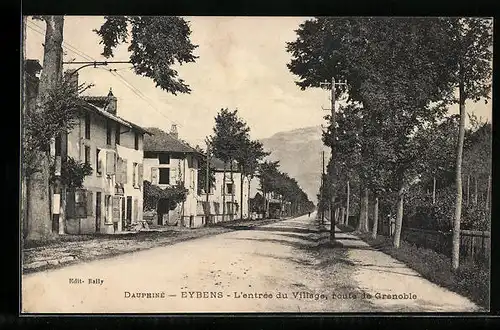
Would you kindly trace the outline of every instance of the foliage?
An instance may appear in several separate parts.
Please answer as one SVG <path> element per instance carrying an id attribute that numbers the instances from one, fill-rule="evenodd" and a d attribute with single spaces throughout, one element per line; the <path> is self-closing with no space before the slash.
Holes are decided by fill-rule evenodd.
<path id="1" fill-rule="evenodd" d="M 135 73 L 152 79 L 158 87 L 172 94 L 183 93 L 190 93 L 191 89 L 185 84 L 184 80 L 178 77 L 178 73 L 173 67 L 177 62 L 180 66 L 184 63 L 195 62 L 197 56 L 193 55 L 193 50 L 199 46 L 191 44 L 190 37 L 191 31 L 188 23 L 182 17 L 158 16 L 105 16 L 105 22 L 98 30 L 94 30 L 101 39 L 100 44 L 104 45 L 102 56 L 108 58 L 113 57 L 113 49 L 122 43 L 127 42 L 130 35 L 130 45 L 127 50 L 131 52 L 130 60 L 133 65 Z"/>
<path id="2" fill-rule="evenodd" d="M 430 179 L 436 176 L 447 177 L 453 164 L 454 146 L 456 133 L 453 119 L 442 121 L 448 104 L 455 101 L 454 92 L 460 80 L 474 100 L 487 95 L 489 78 L 490 38 L 486 28 L 492 22 L 475 18 L 470 20 L 437 18 L 339 18 L 322 17 L 309 20 L 299 26 L 296 40 L 287 44 L 287 50 L 293 55 L 288 67 L 300 79 L 295 83 L 302 89 L 320 86 L 320 82 L 336 79 L 347 79 L 347 87 L 336 87 L 337 96 L 347 92 L 351 104 L 341 110 L 336 127 L 338 133 L 335 140 L 330 116 L 325 118 L 331 122 L 323 137 L 326 145 L 335 148 L 335 166 L 329 166 L 328 174 L 337 191 L 346 186 L 341 183 L 357 177 L 360 183 L 377 194 L 398 191 L 408 194 L 408 190 L 423 181 L 428 185 Z M 439 158 L 435 151 L 444 148 L 444 152 Z M 460 44 L 461 30 L 465 39 Z M 469 48 L 464 47 L 466 41 L 470 43 Z"/>
<path id="3" fill-rule="evenodd" d="M 149 211 L 156 210 L 159 199 L 167 199 L 170 204 L 169 209 L 171 210 L 175 209 L 178 203 L 185 202 L 188 191 L 184 186 L 183 182 L 178 182 L 174 185 L 167 187 L 163 189 L 156 185 L 151 184 L 151 182 L 145 180 L 143 184 L 144 204 L 144 210 Z"/>
<path id="4" fill-rule="evenodd" d="M 258 175 L 261 187 L 261 191 L 265 194 L 270 193 L 274 193 L 280 196 L 283 201 L 287 201 L 292 203 L 294 207 L 300 207 L 300 211 L 311 211 L 314 209 L 314 205 L 308 198 L 307 194 L 301 189 L 296 180 L 285 173 L 283 173 L 278 170 L 279 166 L 279 162 L 272 162 L 266 161 L 260 165 L 260 166 Z"/>
<path id="5" fill-rule="evenodd" d="M 23 153 L 23 159 L 22 163 L 27 177 L 39 169 L 36 152 L 47 152 L 52 140 L 61 133 L 70 131 L 75 125 L 80 114 L 80 101 L 77 95 L 86 88 L 82 85 L 77 92 L 67 79 L 61 82 L 57 83 L 55 87 L 49 90 L 42 104 L 36 104 L 34 111 L 27 111 L 24 118 Z"/>
<path id="6" fill-rule="evenodd" d="M 263 158 L 269 155 L 270 153 L 263 150 L 263 146 L 261 142 L 249 140 L 245 140 L 239 153 L 237 154 L 236 159 L 239 165 L 243 175 L 249 178 L 249 179 L 253 178 L 255 174 L 259 167 L 259 163 L 261 162 Z"/>
<path id="7" fill-rule="evenodd" d="M 210 140 L 214 156 L 226 163 L 230 163 L 235 160 L 241 157 L 241 152 L 249 139 L 249 127 L 238 116 L 237 110 L 231 111 L 226 108 L 220 110 L 220 111 L 215 118 L 215 125 L 213 129 L 213 135 Z"/>
<path id="8" fill-rule="evenodd" d="M 78 161 L 71 157 L 68 157 L 66 161 L 61 163 L 61 174 L 60 178 L 61 182 L 65 187 L 70 188 L 80 188 L 83 186 L 83 182 L 86 176 L 92 175 L 93 170 L 90 164 Z M 54 183 L 56 179 L 55 172 L 55 162 L 51 161 L 51 175 L 50 182 Z"/>
<path id="9" fill-rule="evenodd" d="M 205 191 L 207 186 L 207 182 L 206 177 L 207 165 L 209 168 L 208 170 L 209 174 L 209 181 L 210 189 L 215 188 L 215 181 L 216 183 L 215 174 L 215 168 L 209 163 L 207 163 L 207 161 L 205 157 L 203 157 L 198 160 L 198 192 L 197 190 L 198 195 L 201 195 L 203 191 Z M 201 149 L 200 152 L 204 152 Z"/>

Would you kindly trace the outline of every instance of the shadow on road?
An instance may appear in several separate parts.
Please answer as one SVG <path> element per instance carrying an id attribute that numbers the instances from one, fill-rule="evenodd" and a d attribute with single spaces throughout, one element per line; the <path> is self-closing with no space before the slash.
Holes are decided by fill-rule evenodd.
<path id="1" fill-rule="evenodd" d="M 250 230 L 257 231 L 271 231 L 282 232 L 301 233 L 318 233 L 318 231 L 313 229 L 302 228 L 290 227 L 257 227 L 253 228 L 250 228 Z"/>

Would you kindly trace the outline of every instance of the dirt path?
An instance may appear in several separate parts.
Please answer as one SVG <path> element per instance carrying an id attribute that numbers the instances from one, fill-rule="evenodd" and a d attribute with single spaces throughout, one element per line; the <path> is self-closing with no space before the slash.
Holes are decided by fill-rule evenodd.
<path id="1" fill-rule="evenodd" d="M 406 269 L 389 269 L 400 274 L 380 271 L 377 267 L 367 266 L 369 262 L 382 267 L 393 267 L 389 256 L 379 256 L 377 252 L 359 248 L 364 246 L 358 241 L 350 248 L 318 248 L 318 236 L 311 213 L 311 218 L 305 216 L 247 230 L 241 230 L 153 249 L 24 276 L 22 286 L 22 307 L 24 312 L 75 313 L 151 313 L 214 312 L 345 312 L 388 311 L 417 310 L 421 311 L 443 309 L 448 311 L 470 310 L 466 300 L 413 275 Z M 404 293 L 411 289 L 419 298 L 414 301 L 391 301 L 363 298 L 363 292 Z M 70 279 L 81 279 L 83 284 L 70 283 Z M 355 242 L 347 234 L 342 241 Z M 95 284 L 89 284 L 89 279 L 94 279 Z"/>
<path id="2" fill-rule="evenodd" d="M 430 282 L 401 262 L 382 252 L 376 250 L 355 236 L 345 233 L 338 233 L 336 237 L 346 250 L 348 259 L 355 268 L 352 279 L 356 282 L 359 289 L 373 296 L 372 303 L 375 308 L 387 311 L 402 312 L 424 312 L 428 311 L 439 312 L 469 312 L 480 311 L 479 307 L 468 299 Z M 386 299 L 381 299 L 383 294 L 387 295 Z M 395 294 L 397 299 L 392 299 Z"/>

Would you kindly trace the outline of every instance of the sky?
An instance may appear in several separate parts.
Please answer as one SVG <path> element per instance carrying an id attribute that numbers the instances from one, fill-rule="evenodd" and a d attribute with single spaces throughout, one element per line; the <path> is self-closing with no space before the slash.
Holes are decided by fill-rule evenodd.
<path id="1" fill-rule="evenodd" d="M 327 91 L 319 89 L 301 91 L 294 81 L 298 78 L 291 73 L 286 66 L 291 57 L 286 51 L 286 42 L 295 40 L 295 31 L 307 17 L 204 17 L 185 17 L 192 30 L 191 41 L 198 46 L 194 53 L 199 57 L 195 63 L 189 63 L 178 67 L 179 76 L 191 87 L 192 93 L 175 96 L 155 87 L 154 82 L 148 78 L 135 75 L 128 64 L 111 64 L 106 67 L 88 67 L 79 71 L 80 83 L 89 83 L 95 85 L 85 93 L 91 95 L 107 95 L 110 87 L 118 100 L 118 116 L 144 127 L 158 127 L 168 131 L 172 124 L 176 124 L 180 137 L 193 145 L 204 146 L 204 138 L 211 134 L 215 116 L 221 108 L 238 109 L 239 116 L 249 125 L 251 138 L 258 139 L 269 137 L 278 132 L 324 124 L 324 115 L 328 113 L 321 109 L 329 104 Z M 100 28 L 105 19 L 100 16 L 66 16 L 64 26 L 64 61 L 106 61 L 100 54 L 102 50 L 98 35 L 91 30 Z M 28 19 L 26 54 L 27 58 L 43 60 L 44 22 Z M 491 121 L 491 103 L 480 102 L 467 104 L 468 112 L 474 112 L 477 116 Z M 126 44 L 117 47 L 113 61 L 128 61 L 129 55 Z M 450 113 L 458 113 L 458 105 L 450 108 Z M 65 65 L 65 69 L 78 68 L 78 65 Z M 107 70 L 116 69 L 116 73 Z"/>

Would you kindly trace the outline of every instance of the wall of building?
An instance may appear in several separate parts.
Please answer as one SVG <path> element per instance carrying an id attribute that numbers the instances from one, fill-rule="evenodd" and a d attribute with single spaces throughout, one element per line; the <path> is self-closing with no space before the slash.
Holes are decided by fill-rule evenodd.
<path id="1" fill-rule="evenodd" d="M 215 223 L 222 221 L 223 205 L 223 201 L 227 203 L 233 201 L 231 194 L 225 193 L 225 198 L 223 186 L 224 180 L 224 172 L 215 172 L 215 188 L 212 189 L 209 195 L 210 210 L 211 216 Z M 243 217 L 245 220 L 248 216 L 248 181 L 245 177 L 243 180 L 243 184 L 241 187 L 240 173 L 237 172 L 233 173 L 234 195 L 234 202 L 238 204 L 238 210 L 234 210 L 233 220 L 240 219 L 240 207 L 243 207 Z M 206 202 L 206 196 L 204 193 L 198 196 L 199 202 Z M 226 184 L 231 182 L 231 174 L 226 172 Z M 230 217 L 228 214 L 229 209 L 226 208 L 226 213 L 224 221 L 228 221 Z M 240 193 L 242 188 L 243 190 L 243 199 L 242 201 Z M 219 204 L 218 213 L 215 203 Z"/>
<path id="2" fill-rule="evenodd" d="M 109 234 L 122 231 L 122 216 L 125 212 L 121 198 L 132 197 L 132 222 L 141 221 L 143 202 L 142 188 L 132 186 L 133 169 L 132 162 L 141 164 L 143 155 L 142 146 L 143 135 L 139 133 L 139 150 L 134 150 L 134 131 L 120 124 L 120 132 L 127 132 L 120 135 L 120 145 L 115 145 L 115 123 L 113 122 L 111 138 L 111 145 L 106 144 L 107 130 L 107 119 L 94 113 L 90 113 L 90 139 L 85 139 L 85 120 L 82 115 L 75 127 L 68 135 L 68 156 L 83 162 L 85 161 L 85 146 L 90 147 L 90 153 L 89 162 L 93 170 L 92 174 L 84 178 L 83 187 L 93 193 L 86 198 L 92 199 L 90 203 L 94 206 L 86 218 L 74 219 L 66 218 L 66 231 L 71 234 L 82 234 L 99 232 Z M 119 201 L 119 217 L 113 215 L 113 203 L 106 203 L 106 196 L 116 196 L 116 174 L 114 170 L 108 176 L 107 157 L 118 157 L 127 159 L 127 182 L 124 186 L 124 192 Z M 100 202 L 101 214 L 100 222 L 96 220 L 97 192 L 102 193 Z M 102 174 L 97 174 L 97 149 L 100 149 L 99 158 L 102 168 Z"/>
<path id="3" fill-rule="evenodd" d="M 195 156 L 191 154 L 186 155 L 174 153 L 170 153 L 170 160 L 169 164 L 161 164 L 157 154 L 154 158 L 144 157 L 144 180 L 147 180 L 163 189 L 173 185 L 180 181 L 184 182 L 184 187 L 188 190 L 185 202 L 179 204 L 175 210 L 171 210 L 168 215 L 170 224 L 177 221 L 185 226 L 198 227 L 198 223 L 200 219 L 195 219 L 197 215 L 197 190 L 198 162 Z M 159 184 L 159 168 L 169 168 L 170 172 L 169 184 Z M 156 178 L 152 176 L 152 168 L 158 168 Z"/>

